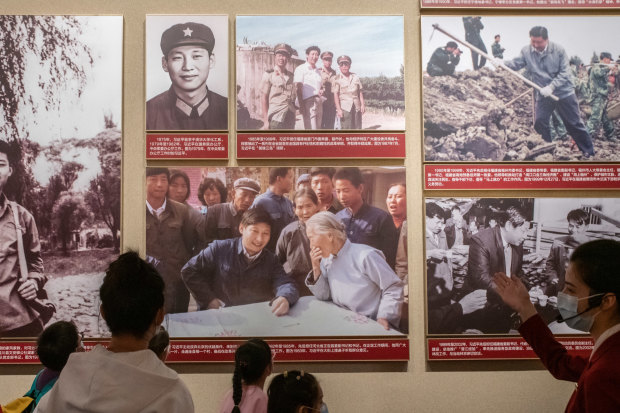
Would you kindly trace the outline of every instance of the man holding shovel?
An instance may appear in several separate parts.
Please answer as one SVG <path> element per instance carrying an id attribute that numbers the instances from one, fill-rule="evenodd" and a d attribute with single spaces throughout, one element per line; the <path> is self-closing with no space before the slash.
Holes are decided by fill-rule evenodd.
<path id="1" fill-rule="evenodd" d="M 549 122 L 552 112 L 556 110 L 570 134 L 586 159 L 594 155 L 592 140 L 580 116 L 579 106 L 572 83 L 568 57 L 563 47 L 548 40 L 548 32 L 546 28 L 541 26 L 535 26 L 530 31 L 530 45 L 524 47 L 519 56 L 509 61 L 502 62 L 497 60 L 493 62 L 516 71 L 525 67 L 531 75 L 532 81 L 540 87 L 539 91 L 541 98 L 536 101 L 534 129 L 548 142 L 552 141 Z M 553 96 L 559 98 L 554 101 Z"/>

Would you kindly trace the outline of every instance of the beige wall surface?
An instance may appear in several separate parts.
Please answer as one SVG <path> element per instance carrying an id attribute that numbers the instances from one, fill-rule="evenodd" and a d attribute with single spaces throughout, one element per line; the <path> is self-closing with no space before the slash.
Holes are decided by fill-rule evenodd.
<path id="1" fill-rule="evenodd" d="M 407 135 L 407 174 L 409 201 L 410 310 L 411 330 L 410 362 L 406 363 L 374 363 L 312 364 L 294 365 L 318 374 L 330 412 L 478 412 L 482 411 L 515 412 L 545 412 L 562 411 L 574 387 L 571 383 L 556 381 L 535 361 L 504 361 L 428 363 L 425 359 L 426 347 L 424 336 L 424 278 L 421 158 L 421 134 L 420 45 L 419 24 L 420 12 L 416 0 L 377 1 L 373 0 L 316 0 L 312 1 L 288 0 L 237 0 L 228 2 L 141 0 L 131 2 L 122 0 L 91 1 L 79 0 L 2 0 L 0 10 L 4 14 L 111 14 L 124 16 L 123 197 L 123 246 L 144 250 L 144 146 L 144 67 L 144 35 L 146 14 L 229 14 L 230 38 L 234 39 L 234 20 L 236 14 L 396 14 L 405 16 Z M 180 373 L 192 392 L 197 412 L 215 412 L 223 394 L 230 386 L 232 367 L 228 365 L 172 365 Z M 0 366 L 0 403 L 24 394 L 39 366 Z M 574 191 L 569 193 L 529 192 L 528 196 L 605 196 L 618 195 L 601 192 Z M 236 166 L 234 136 L 230 140 L 231 156 L 229 162 L 188 162 L 187 165 Z M 345 165 L 361 164 L 386 165 L 391 162 L 345 160 L 338 163 Z M 334 164 L 329 161 L 288 161 L 289 165 Z M 232 64 L 235 55 L 231 55 L 230 85 L 229 96 L 235 96 Z M 293 366 L 289 364 L 276 366 L 278 372 Z M 488 191 L 485 196 L 496 196 L 502 193 Z M 252 164 L 270 165 L 269 160 Z M 231 126 L 236 122 L 231 110 Z M 443 196 L 449 194 L 437 192 L 432 196 Z"/>

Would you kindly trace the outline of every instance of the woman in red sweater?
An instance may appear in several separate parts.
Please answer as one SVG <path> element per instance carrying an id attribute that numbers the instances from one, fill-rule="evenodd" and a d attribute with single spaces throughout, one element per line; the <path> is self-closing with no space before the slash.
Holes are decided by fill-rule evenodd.
<path id="1" fill-rule="evenodd" d="M 495 288 L 506 304 L 519 313 L 522 321 L 519 332 L 530 345 L 553 376 L 558 379 L 576 382 L 576 387 L 566 408 L 566 412 L 620 412 L 620 243 L 612 240 L 597 240 L 580 245 L 572 254 L 567 270 L 564 290 L 558 294 L 558 307 L 563 321 L 573 328 L 590 333 L 594 341 L 594 347 L 589 357 L 569 355 L 563 345 L 557 342 L 531 302 L 528 291 L 518 278 L 509 278 L 502 273 L 495 274 L 494 278 Z"/>

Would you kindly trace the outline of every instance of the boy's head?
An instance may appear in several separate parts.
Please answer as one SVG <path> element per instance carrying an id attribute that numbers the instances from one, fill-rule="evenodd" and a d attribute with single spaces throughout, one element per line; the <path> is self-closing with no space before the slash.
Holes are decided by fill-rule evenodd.
<path id="1" fill-rule="evenodd" d="M 63 369 L 71 353 L 82 350 L 81 343 L 81 339 L 76 326 L 73 322 L 59 321 L 48 326 L 40 335 L 37 340 L 37 354 L 42 364 L 49 369 L 59 372 Z"/>

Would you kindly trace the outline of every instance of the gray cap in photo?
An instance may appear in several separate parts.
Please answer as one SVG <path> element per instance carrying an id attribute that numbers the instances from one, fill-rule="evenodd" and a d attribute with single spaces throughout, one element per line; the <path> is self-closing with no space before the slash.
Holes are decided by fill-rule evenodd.
<path id="1" fill-rule="evenodd" d="M 311 175 L 306 173 L 299 176 L 296 182 L 296 185 L 298 185 L 301 183 L 306 182 L 310 183 L 311 181 Z"/>
<path id="2" fill-rule="evenodd" d="M 162 35 L 160 46 L 165 57 L 173 48 L 181 46 L 192 45 L 198 46 L 206 49 L 211 54 L 213 50 L 215 41 L 212 30 L 207 26 L 201 23 L 187 22 L 188 23 L 176 24 L 164 31 Z"/>
<path id="3" fill-rule="evenodd" d="M 244 177 L 238 179 L 234 182 L 233 187 L 235 189 L 243 189 L 257 193 L 257 194 L 260 193 L 260 185 L 257 181 L 250 178 Z"/>

